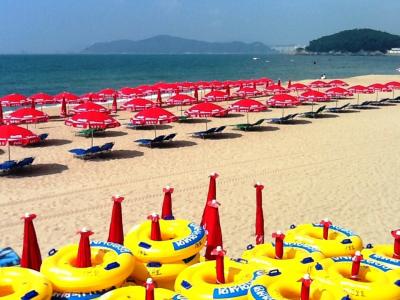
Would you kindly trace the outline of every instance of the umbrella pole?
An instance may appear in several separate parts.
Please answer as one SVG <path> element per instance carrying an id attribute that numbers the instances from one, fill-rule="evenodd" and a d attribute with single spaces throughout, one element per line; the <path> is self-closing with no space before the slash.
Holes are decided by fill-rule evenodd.
<path id="1" fill-rule="evenodd" d="M 361 94 L 357 93 L 357 105 L 359 105 L 359 95 Z"/>
<path id="2" fill-rule="evenodd" d="M 93 147 L 94 141 L 93 142 L 94 138 L 94 129 L 92 129 L 91 132 L 91 147 Z"/>
<path id="3" fill-rule="evenodd" d="M 246 116 L 247 120 L 247 124 L 249 124 L 249 113 L 247 110 Z"/>
<path id="4" fill-rule="evenodd" d="M 154 131 L 155 137 L 157 137 L 156 130 L 156 125 L 154 123 Z"/>
<path id="5" fill-rule="evenodd" d="M 10 144 L 8 141 L 8 160 L 11 160 L 11 155 L 10 150 L 11 152 L 10 148 L 11 150 L 10 145 Z"/>
<path id="6" fill-rule="evenodd" d="M 312 113 L 313 111 L 314 101 L 312 101 Z"/>
<path id="7" fill-rule="evenodd" d="M 284 106 L 282 106 L 282 119 L 284 116 Z"/>
<path id="8" fill-rule="evenodd" d="M 206 126 L 206 130 L 208 130 L 208 118 L 206 115 L 206 120 L 205 124 Z"/>
<path id="9" fill-rule="evenodd" d="M 376 95 L 376 101 L 378 101 L 379 96 L 379 92 L 377 90 Z"/>
<path id="10" fill-rule="evenodd" d="M 338 106 L 338 98 L 335 98 L 336 105 L 336 109 Z"/>

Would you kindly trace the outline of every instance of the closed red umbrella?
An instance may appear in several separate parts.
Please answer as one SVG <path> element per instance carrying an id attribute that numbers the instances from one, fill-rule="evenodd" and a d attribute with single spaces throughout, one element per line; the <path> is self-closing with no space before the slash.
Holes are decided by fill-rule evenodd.
<path id="1" fill-rule="evenodd" d="M 267 110 L 267 106 L 263 104 L 258 101 L 251 99 L 241 99 L 230 105 L 228 109 L 231 111 L 238 112 L 246 112 L 247 123 L 249 123 L 248 113 L 251 112 L 259 112 Z"/>
<path id="2" fill-rule="evenodd" d="M 165 220 L 173 220 L 174 218 L 172 211 L 172 194 L 174 190 L 175 189 L 169 186 L 165 186 L 167 187 L 163 188 L 164 198 L 162 206 L 162 211 L 161 218 Z"/>
<path id="3" fill-rule="evenodd" d="M 33 214 L 26 213 L 22 218 L 24 221 L 24 227 L 23 246 L 21 260 L 21 267 L 25 268 L 29 268 L 40 272 L 40 267 L 42 262 L 41 255 L 33 222 L 37 215 Z"/>
<path id="4" fill-rule="evenodd" d="M 136 111 L 140 111 L 154 107 L 155 107 L 155 103 L 153 101 L 143 98 L 136 98 L 126 102 L 121 105 L 121 109 L 125 110 Z"/>
<path id="5" fill-rule="evenodd" d="M 122 245 L 123 245 L 124 241 L 123 221 L 122 218 L 122 210 L 121 203 L 122 203 L 124 199 L 125 198 L 117 195 L 112 197 L 113 202 L 113 206 L 111 219 L 109 231 L 108 242 L 116 243 Z"/>
<path id="6" fill-rule="evenodd" d="M 84 102 L 78 96 L 72 93 L 68 92 L 63 92 L 54 96 L 54 98 L 56 101 L 61 103 L 61 102 L 65 100 L 67 104 L 78 104 Z"/>
<path id="7" fill-rule="evenodd" d="M 1 126 L 4 122 L 3 121 L 3 109 L 1 104 L 0 107 L 0 124 Z"/>
<path id="8" fill-rule="evenodd" d="M 218 208 L 220 204 L 214 199 L 207 203 L 208 207 L 208 211 L 206 217 L 204 227 L 207 232 L 207 238 L 205 256 L 205 260 L 215 260 L 216 256 L 212 254 L 212 251 L 219 246 L 223 248 L 222 233 L 220 222 L 219 212 Z"/>
<path id="9" fill-rule="evenodd" d="M 58 102 L 54 99 L 54 97 L 46 93 L 40 92 L 30 96 L 29 99 L 34 100 L 35 103 L 41 105 L 54 104 Z"/>
<path id="10" fill-rule="evenodd" d="M 186 105 L 191 105 L 197 103 L 197 102 L 196 98 L 186 94 L 176 94 L 168 99 L 167 102 L 170 105 L 177 105 L 181 106 Z"/>
<path id="11" fill-rule="evenodd" d="M 202 100 L 206 102 L 216 102 L 225 101 L 229 99 L 229 97 L 227 93 L 223 91 L 211 91 L 203 96 Z"/>
<path id="12" fill-rule="evenodd" d="M 204 227 L 206 222 L 206 217 L 208 210 L 208 204 L 211 200 L 216 199 L 216 179 L 218 178 L 219 174 L 215 172 L 213 173 L 211 173 L 209 177 L 210 178 L 209 183 L 209 187 L 206 201 L 201 220 L 200 225 Z"/>
<path id="13" fill-rule="evenodd" d="M 362 94 L 372 94 L 375 92 L 371 89 L 369 89 L 369 88 L 362 85 L 356 85 L 351 87 L 350 88 L 349 86 L 348 91 L 352 93 L 357 94 L 357 106 L 359 103 L 359 95 Z"/>
<path id="14" fill-rule="evenodd" d="M 159 108 L 160 107 L 162 106 L 162 94 L 160 89 L 159 88 L 157 92 L 157 96 L 156 103 Z"/>
<path id="15" fill-rule="evenodd" d="M 348 86 L 348 83 L 345 82 L 341 80 L 335 79 L 337 80 L 332 80 L 328 82 L 329 86 L 334 87 L 344 87 Z"/>
<path id="16" fill-rule="evenodd" d="M 309 274 L 305 274 L 299 281 L 302 283 L 301 287 L 301 291 L 300 300 L 310 300 L 310 287 L 313 281 L 310 276 Z"/>
<path id="17" fill-rule="evenodd" d="M 206 117 L 206 121 L 205 125 L 207 130 L 208 117 L 220 117 L 225 116 L 228 114 L 229 110 L 225 109 L 222 107 L 213 103 L 207 102 L 202 102 L 204 103 L 200 103 L 193 106 L 187 110 L 185 112 L 186 115 L 192 117 Z"/>
<path id="18" fill-rule="evenodd" d="M 117 113 L 118 109 L 117 100 L 117 95 L 115 94 L 114 93 L 112 105 L 112 110 L 111 108 L 112 113 Z"/>
<path id="19" fill-rule="evenodd" d="M 84 228 L 82 230 L 77 233 L 80 234 L 80 238 L 77 255 L 75 263 L 75 267 L 78 268 L 88 268 L 92 266 L 91 257 L 90 239 L 88 238 L 94 233 L 88 229 Z"/>
<path id="20" fill-rule="evenodd" d="M 0 125 L 0 146 L 4 146 L 8 145 L 9 161 L 11 155 L 10 150 L 10 146 L 13 145 L 23 146 L 40 142 L 40 137 L 33 133 L 29 130 L 25 128 L 20 127 L 16 125 Z"/>
<path id="21" fill-rule="evenodd" d="M 199 100 L 198 87 L 199 86 L 195 86 L 194 93 L 194 97 L 196 100 L 196 104 Z"/>
<path id="22" fill-rule="evenodd" d="M 146 280 L 145 287 L 145 300 L 155 300 L 155 292 L 154 292 L 156 287 L 154 281 L 153 283 L 153 279 L 149 278 Z M 128 297 L 130 297 L 129 295 Z"/>
<path id="23" fill-rule="evenodd" d="M 97 112 L 109 114 L 110 112 L 110 110 L 103 106 L 89 101 L 82 104 L 80 104 L 70 109 L 70 111 L 76 114 L 78 113 L 91 112 Z"/>
<path id="24" fill-rule="evenodd" d="M 17 93 L 12 93 L 14 94 L 9 94 L 4 96 L 1 98 L 0 99 L 0 104 L 5 107 L 20 106 L 22 106 L 28 104 L 29 102 L 27 99 L 27 97 L 21 94 Z"/>
<path id="25" fill-rule="evenodd" d="M 235 95 L 241 97 L 252 97 L 259 96 L 263 93 L 259 91 L 256 88 L 252 87 L 244 87 L 235 92 Z"/>
<path id="26" fill-rule="evenodd" d="M 216 264 L 216 283 L 219 284 L 225 284 L 225 279 L 224 260 L 224 256 L 226 255 L 226 251 L 224 250 L 223 250 L 222 246 L 217 246 L 211 253 L 211 255 L 215 256 Z"/>
<path id="27" fill-rule="evenodd" d="M 49 116 L 43 112 L 35 109 L 29 108 L 21 108 L 11 113 L 4 118 L 4 123 L 9 124 L 23 124 L 38 123 L 47 122 L 49 118 Z"/>
<path id="28" fill-rule="evenodd" d="M 150 239 L 154 241 L 161 241 L 162 239 L 159 221 L 160 219 L 159 215 L 155 213 L 152 213 L 154 214 L 148 216 L 148 219 L 151 220 L 151 228 Z"/>
<path id="29" fill-rule="evenodd" d="M 66 117 L 68 113 L 67 110 L 67 106 L 65 98 L 63 98 L 61 103 L 60 114 L 61 117 Z"/>
<path id="30" fill-rule="evenodd" d="M 262 203 L 262 191 L 264 188 L 263 184 L 258 183 L 254 186 L 256 189 L 256 216 L 255 229 L 256 243 L 257 245 L 265 243 L 264 242 L 264 217 Z"/>

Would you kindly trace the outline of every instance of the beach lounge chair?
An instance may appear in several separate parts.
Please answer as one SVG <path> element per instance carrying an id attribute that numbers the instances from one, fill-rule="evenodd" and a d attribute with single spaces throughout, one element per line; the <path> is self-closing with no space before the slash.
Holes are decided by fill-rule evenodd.
<path id="1" fill-rule="evenodd" d="M 290 114 L 286 116 L 279 118 L 274 118 L 268 120 L 272 123 L 279 124 L 287 124 L 291 123 L 298 114 L 297 113 L 295 114 Z"/>
<path id="2" fill-rule="evenodd" d="M 351 108 L 358 109 L 366 109 L 370 108 L 370 105 L 371 101 L 365 101 L 360 104 L 355 104 L 351 105 Z"/>
<path id="3" fill-rule="evenodd" d="M 388 102 L 393 103 L 400 103 L 400 96 L 397 97 L 393 99 L 389 99 Z"/>
<path id="4" fill-rule="evenodd" d="M 163 143 L 165 139 L 166 136 L 164 135 L 160 135 L 153 139 L 142 139 L 136 140 L 134 141 L 140 145 L 138 146 L 146 146 L 151 148 L 159 145 Z"/>
<path id="5" fill-rule="evenodd" d="M 85 129 L 77 132 L 75 135 L 77 136 L 90 137 L 99 133 L 103 133 L 106 131 L 102 129 L 98 129 L 90 128 L 89 129 Z"/>
<path id="6" fill-rule="evenodd" d="M 101 146 L 100 147 L 100 151 L 102 154 L 111 152 L 111 151 L 114 146 L 114 142 L 110 142 L 105 144 Z"/>
<path id="7" fill-rule="evenodd" d="M 221 134 L 226 128 L 226 126 L 219 126 L 221 127 L 217 127 L 215 131 L 215 134 Z"/>
<path id="8" fill-rule="evenodd" d="M 344 105 L 339 107 L 335 107 L 327 108 L 327 111 L 334 113 L 340 113 L 348 111 L 349 110 L 345 110 L 350 106 L 350 103 L 348 103 Z"/>
<path id="9" fill-rule="evenodd" d="M 0 267 L 5 267 L 16 266 L 20 264 L 20 258 L 16 252 L 10 247 L 5 247 L 7 248 L 0 248 Z"/>
<path id="10" fill-rule="evenodd" d="M 28 157 L 26 158 L 25 158 L 17 162 L 17 164 L 15 168 L 17 169 L 21 169 L 25 167 L 31 166 L 34 160 L 34 157 Z"/>
<path id="11" fill-rule="evenodd" d="M 179 116 L 178 118 L 178 122 L 182 122 L 182 123 L 187 121 L 189 118 L 189 116 Z"/>
<path id="12" fill-rule="evenodd" d="M 175 133 L 171 133 L 173 134 L 170 134 L 166 136 L 165 135 L 164 142 L 170 142 L 175 138 L 177 134 Z"/>
<path id="13" fill-rule="evenodd" d="M 42 133 L 44 134 L 40 134 L 39 137 L 41 142 L 45 141 L 48 137 L 48 133 Z"/>
<path id="14" fill-rule="evenodd" d="M 389 98 L 385 98 L 380 100 L 374 101 L 370 101 L 369 105 L 376 106 L 383 106 L 387 104 L 390 99 Z"/>
<path id="15" fill-rule="evenodd" d="M 2 175 L 10 173 L 10 172 L 16 168 L 17 164 L 18 163 L 14 160 L 8 160 L 10 161 L 6 161 L 0 164 L 0 174 Z"/>
<path id="16" fill-rule="evenodd" d="M 254 129 L 262 124 L 265 120 L 264 118 L 252 123 L 245 123 L 233 125 L 232 126 L 239 130 L 246 131 L 248 131 Z"/>
<path id="17" fill-rule="evenodd" d="M 194 137 L 198 137 L 203 138 L 203 139 L 211 136 L 215 134 L 217 129 L 219 128 L 211 128 L 205 131 L 194 132 L 190 134 Z"/>
<path id="18" fill-rule="evenodd" d="M 306 112 L 301 115 L 305 117 L 308 118 L 316 118 L 320 117 L 323 111 L 324 111 L 326 107 L 325 105 L 320 107 L 319 107 L 316 111 Z"/>

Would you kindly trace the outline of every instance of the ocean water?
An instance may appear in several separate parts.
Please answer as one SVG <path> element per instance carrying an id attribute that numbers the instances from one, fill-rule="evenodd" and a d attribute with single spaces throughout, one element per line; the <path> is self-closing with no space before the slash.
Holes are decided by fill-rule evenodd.
<path id="1" fill-rule="evenodd" d="M 321 74 L 326 73 L 328 78 L 337 78 L 370 74 L 400 74 L 395 70 L 400 67 L 400 56 L 307 56 L 273 55 L 260 56 L 256 61 L 251 55 L 0 55 L 0 95 L 17 92 L 28 95 L 40 91 L 54 94 L 65 90 L 80 94 L 108 87 L 115 88 L 126 86 L 134 86 L 162 81 L 167 82 L 209 80 L 246 79 L 264 77 L 269 77 L 275 80 L 295 80 L 319 78 Z"/>

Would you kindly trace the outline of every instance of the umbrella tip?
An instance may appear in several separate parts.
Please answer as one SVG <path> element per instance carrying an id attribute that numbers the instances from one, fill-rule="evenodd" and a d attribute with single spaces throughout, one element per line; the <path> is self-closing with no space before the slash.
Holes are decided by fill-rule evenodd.
<path id="1" fill-rule="evenodd" d="M 311 278 L 310 274 L 306 273 L 308 274 L 304 274 L 303 277 L 304 280 L 310 280 Z"/>
<path id="2" fill-rule="evenodd" d="M 112 200 L 115 202 L 117 202 L 121 203 L 124 199 L 124 197 L 119 195 L 120 194 L 115 194 L 117 195 L 112 196 Z"/>
<path id="3" fill-rule="evenodd" d="M 80 229 L 77 233 L 77 234 L 81 234 L 86 233 L 90 234 L 90 235 L 94 233 L 89 229 L 90 228 L 84 227 Z"/>
<path id="4" fill-rule="evenodd" d="M 32 219 L 32 220 L 36 218 L 36 214 L 31 213 L 27 212 L 20 218 L 23 219 Z"/>
<path id="5" fill-rule="evenodd" d="M 147 278 L 146 280 L 146 284 L 151 285 L 149 284 L 153 284 L 153 279 L 151 278 Z"/>

